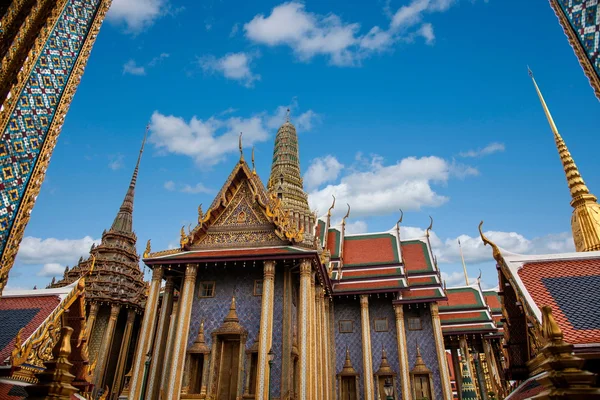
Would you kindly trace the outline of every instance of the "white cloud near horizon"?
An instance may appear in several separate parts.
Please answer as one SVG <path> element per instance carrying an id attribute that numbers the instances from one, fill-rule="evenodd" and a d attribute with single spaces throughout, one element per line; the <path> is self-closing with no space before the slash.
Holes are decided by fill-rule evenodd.
<path id="1" fill-rule="evenodd" d="M 331 155 L 330 155 L 312 160 L 303 178 L 305 189 L 309 191 L 317 188 L 324 183 L 334 181 L 337 179 L 344 166 L 337 159 L 337 158 Z"/>
<path id="2" fill-rule="evenodd" d="M 220 58 L 210 55 L 198 58 L 198 63 L 205 73 L 217 73 L 222 74 L 225 78 L 236 81 L 249 88 L 254 86 L 254 82 L 260 80 L 260 75 L 256 74 L 251 71 L 251 62 L 256 56 L 249 53 L 241 52 L 236 53 L 229 53 Z"/>
<path id="3" fill-rule="evenodd" d="M 177 183 L 171 180 L 164 182 L 164 188 L 169 191 L 179 191 L 179 192 L 192 194 L 203 193 L 209 194 L 214 192 L 213 190 L 207 187 L 203 183 L 198 183 L 194 185 Z"/>
<path id="4" fill-rule="evenodd" d="M 159 18 L 168 12 L 168 2 L 165 0 L 113 0 L 110 8 L 107 14 L 106 19 L 110 22 L 117 25 L 123 25 L 128 33 L 136 34 L 146 29 L 154 23 Z"/>
<path id="5" fill-rule="evenodd" d="M 309 180 L 312 184 L 319 183 L 309 194 L 309 205 L 321 216 L 331 204 L 332 194 L 336 197 L 338 204 L 351 204 L 351 215 L 359 217 L 381 215 L 398 212 L 399 207 L 405 211 L 419 210 L 423 207 L 437 207 L 447 202 L 449 198 L 436 192 L 433 185 L 445 185 L 452 178 L 464 178 L 478 174 L 477 168 L 456 164 L 435 156 L 423 157 L 407 157 L 387 166 L 382 158 L 375 155 L 367 159 L 359 155 L 357 165 L 345 169 L 332 155 L 327 163 L 318 161 L 310 166 L 307 172 Z M 341 176 L 338 182 L 319 188 L 320 184 L 335 180 L 337 176 Z M 345 207 L 337 207 L 336 214 L 345 212 Z M 312 170 L 313 165 L 317 166 Z"/>
<path id="6" fill-rule="evenodd" d="M 144 66 L 137 65 L 136 61 L 132 59 L 130 59 L 124 64 L 123 69 L 123 75 L 130 74 L 128 75 L 142 76 L 146 75 L 146 71 Z"/>
<path id="7" fill-rule="evenodd" d="M 258 14 L 243 26 L 246 38 L 254 43 L 272 47 L 279 46 L 288 46 L 299 60 L 306 62 L 317 56 L 325 56 L 333 66 L 352 66 L 359 65 L 361 60 L 374 54 L 389 50 L 397 42 L 413 42 L 416 37 L 422 37 L 429 46 L 436 40 L 432 23 L 422 22 L 424 14 L 445 12 L 459 0 L 413 0 L 407 5 L 401 6 L 394 14 L 389 10 L 390 18 L 389 27 L 372 26 L 366 33 L 361 33 L 361 23 L 343 21 L 341 17 L 333 13 L 322 15 L 308 11 L 304 3 L 297 1 L 285 2 L 274 7 L 268 15 Z"/>
<path id="8" fill-rule="evenodd" d="M 199 166 L 209 168 L 224 160 L 227 155 L 238 151 L 238 141 L 239 133 L 243 131 L 243 144 L 245 148 L 252 147 L 255 143 L 264 142 L 270 138 L 274 130 L 285 122 L 285 114 L 288 107 L 293 110 L 298 107 L 295 98 L 290 105 L 277 107 L 274 113 L 262 112 L 246 117 L 235 116 L 235 110 L 231 109 L 224 113 L 213 115 L 206 119 L 200 119 L 194 116 L 188 121 L 181 117 L 163 114 L 158 111 L 154 112 L 151 118 L 149 143 L 151 143 L 159 150 L 159 154 L 176 154 L 191 157 Z M 312 109 L 298 115 L 296 127 L 299 132 L 309 130 L 318 116 Z"/>
<path id="9" fill-rule="evenodd" d="M 475 150 L 471 150 L 459 153 L 460 156 L 466 158 L 474 158 L 481 157 L 493 154 L 499 152 L 505 151 L 505 144 L 497 142 L 493 142 L 482 148 Z"/>

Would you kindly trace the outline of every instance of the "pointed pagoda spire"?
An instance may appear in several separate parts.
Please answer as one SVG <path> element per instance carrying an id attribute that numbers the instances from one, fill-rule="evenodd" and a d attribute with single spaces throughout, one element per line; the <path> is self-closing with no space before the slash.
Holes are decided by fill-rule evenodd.
<path id="1" fill-rule="evenodd" d="M 476 390 L 471 376 L 467 365 L 465 360 L 463 359 L 461 363 L 462 365 L 462 385 L 461 396 L 463 400 L 476 400 L 478 399 Z"/>
<path id="2" fill-rule="evenodd" d="M 600 250 L 600 206 L 597 202 L 597 197 L 591 194 L 582 177 L 561 135 L 560 135 L 531 70 L 527 69 L 532 80 L 547 119 L 552 130 L 559 155 L 564 169 L 572 199 L 570 204 L 574 209 L 571 222 L 576 251 L 591 251 Z"/>
<path id="3" fill-rule="evenodd" d="M 132 222 L 133 214 L 133 208 L 135 189 L 139 167 L 149 128 L 148 124 L 142 143 L 134 171 L 129 186 L 122 204 L 118 213 L 112 225 L 111 230 L 129 233 L 133 232 Z"/>
<path id="4" fill-rule="evenodd" d="M 298 140 L 296 129 L 294 125 L 289 121 L 289 111 L 284 124 L 278 129 L 275 142 L 271 172 L 268 184 L 268 189 L 270 193 L 275 193 L 281 199 L 283 208 L 305 215 L 311 215 L 307 195 L 304 191 L 300 167 Z"/>

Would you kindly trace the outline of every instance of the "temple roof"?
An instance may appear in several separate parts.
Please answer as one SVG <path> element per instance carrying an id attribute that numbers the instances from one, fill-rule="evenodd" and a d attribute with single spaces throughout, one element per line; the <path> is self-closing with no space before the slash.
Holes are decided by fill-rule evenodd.
<path id="1" fill-rule="evenodd" d="M 489 297 L 497 301 L 497 298 L 489 291 L 487 297 L 477 283 L 471 285 L 449 288 L 446 290 L 447 300 L 438 302 L 443 334 L 448 335 L 470 332 L 477 332 L 493 334 L 498 334 L 500 333 L 493 317 L 492 310 L 486 300 Z M 498 305 L 494 302 L 494 306 Z"/>
<path id="2" fill-rule="evenodd" d="M 193 260 L 210 262 L 211 261 L 233 260 L 237 259 L 242 260 L 248 259 L 252 260 L 264 257 L 271 259 L 274 257 L 286 258 L 286 256 L 296 256 L 300 254 L 315 254 L 314 250 L 292 246 L 276 246 L 274 247 L 238 248 L 182 251 L 174 254 L 158 255 L 144 261 L 150 265 L 159 263 L 162 264 L 171 262 L 174 263 Z"/>
<path id="3" fill-rule="evenodd" d="M 566 342 L 576 345 L 591 344 L 600 344 L 600 310 L 597 306 L 600 290 L 600 251 L 529 256 L 519 255 L 500 250 L 506 268 L 502 268 L 509 273 L 509 277 L 515 284 L 520 299 L 532 315 L 541 325 L 542 319 L 541 307 L 546 306 L 552 307 L 554 317 L 562 330 Z"/>

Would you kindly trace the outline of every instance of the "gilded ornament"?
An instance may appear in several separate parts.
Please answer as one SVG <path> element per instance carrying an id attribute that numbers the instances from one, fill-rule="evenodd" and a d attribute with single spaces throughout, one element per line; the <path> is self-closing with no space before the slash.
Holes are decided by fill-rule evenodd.
<path id="1" fill-rule="evenodd" d="M 151 250 L 151 241 L 150 238 L 147 242 L 145 250 L 143 254 L 143 258 L 148 258 L 150 256 Z"/>
<path id="2" fill-rule="evenodd" d="M 297 228 L 289 216 L 289 211 L 283 210 L 280 200 L 275 193 L 271 193 L 270 197 L 270 201 L 267 205 L 266 210 L 266 214 L 277 227 L 276 234 L 282 239 L 286 239 L 295 242 L 302 242 L 304 235 L 304 228 Z"/>
<path id="3" fill-rule="evenodd" d="M 333 210 L 335 206 L 336 199 L 334 195 L 332 195 L 333 199 L 332 205 L 329 208 L 327 213 L 327 217 L 330 218 Z"/>
<path id="4" fill-rule="evenodd" d="M 181 236 L 180 241 L 180 245 L 181 249 L 184 249 L 187 244 L 189 243 L 189 238 L 187 234 L 186 236 L 185 229 L 184 231 L 185 226 L 182 226 L 180 234 Z"/>
<path id="5" fill-rule="evenodd" d="M 346 219 L 349 217 L 351 209 L 349 204 L 347 203 L 348 210 L 347 211 L 346 215 L 343 217 L 342 222 L 342 226 L 345 226 L 346 222 Z"/>
<path id="6" fill-rule="evenodd" d="M 489 245 L 492 247 L 493 251 L 493 256 L 495 260 L 499 263 L 501 263 L 502 257 L 500 250 L 497 245 L 490 241 L 484 234 L 482 230 L 483 221 L 481 221 L 479 225 L 479 230 L 480 236 L 484 244 L 485 245 Z"/>
<path id="7" fill-rule="evenodd" d="M 204 216 L 202 208 L 202 204 L 201 203 L 198 207 L 198 223 L 201 227 L 202 225 Z"/>
<path id="8" fill-rule="evenodd" d="M 430 215 L 429 217 L 430 219 L 430 224 L 426 230 L 426 237 L 429 238 L 430 236 L 430 231 L 432 230 L 433 224 L 433 219 Z"/>

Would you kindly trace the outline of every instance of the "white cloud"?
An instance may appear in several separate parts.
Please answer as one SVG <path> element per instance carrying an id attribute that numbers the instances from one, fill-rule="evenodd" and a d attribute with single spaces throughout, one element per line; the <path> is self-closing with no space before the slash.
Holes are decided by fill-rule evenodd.
<path id="1" fill-rule="evenodd" d="M 286 120 L 289 109 L 291 121 L 299 132 L 304 131 L 310 131 L 315 123 L 319 121 L 321 117 L 321 115 L 309 109 L 309 110 L 298 115 L 295 114 L 295 110 L 299 109 L 297 99 L 295 96 L 290 103 L 291 104 L 278 106 L 273 114 L 267 119 L 266 124 L 269 129 L 278 129 Z"/>
<path id="2" fill-rule="evenodd" d="M 115 171 L 122 168 L 123 166 L 124 156 L 121 154 L 118 154 L 109 156 L 110 161 L 108 165 L 111 170 Z"/>
<path id="3" fill-rule="evenodd" d="M 237 34 L 239 30 L 239 23 L 235 23 L 232 27 L 231 31 L 230 32 L 229 37 L 231 38 L 237 35 Z"/>
<path id="4" fill-rule="evenodd" d="M 255 74 L 251 71 L 250 64 L 255 56 L 249 54 L 249 53 L 240 52 L 238 53 L 229 53 L 219 59 L 211 55 L 202 57 L 198 59 L 199 64 L 205 72 L 212 73 L 221 73 L 225 78 L 237 81 L 248 87 L 252 87 L 255 81 L 260 80 L 260 75 Z"/>
<path id="5" fill-rule="evenodd" d="M 27 264 L 61 264 L 76 263 L 81 256 L 85 257 L 89 255 L 90 248 L 93 243 L 99 244 L 101 239 L 94 239 L 89 236 L 79 239 L 62 239 L 50 238 L 44 239 L 28 236 L 23 239 L 19 248 L 16 263 Z"/>
<path id="6" fill-rule="evenodd" d="M 174 181 L 168 181 L 164 183 L 164 188 L 169 191 L 174 191 L 176 186 Z"/>
<path id="7" fill-rule="evenodd" d="M 168 53 L 161 53 L 160 55 L 153 58 L 148 64 L 148 66 L 153 67 L 155 66 L 161 62 L 165 59 L 170 57 L 170 54 Z"/>
<path id="8" fill-rule="evenodd" d="M 62 275 L 63 275 L 65 268 L 66 267 L 58 263 L 47 263 L 43 265 L 42 270 L 38 271 L 37 276 L 48 277 L 56 277 Z"/>
<path id="9" fill-rule="evenodd" d="M 422 23 L 424 13 L 445 12 L 458 0 L 412 0 L 409 4 L 401 7 L 393 14 L 389 8 L 389 2 L 385 8 L 391 18 L 389 26 L 385 29 L 375 25 L 365 33 L 361 33 L 360 23 L 345 22 L 334 13 L 322 15 L 307 11 L 303 3 L 296 1 L 287 2 L 274 7 L 269 15 L 259 14 L 243 26 L 248 39 L 256 43 L 268 46 L 289 46 L 301 61 L 308 61 L 319 55 L 326 56 L 331 64 L 339 66 L 357 65 L 365 58 L 373 54 L 390 49 L 398 40 L 411 41 L 415 35 L 424 37 L 427 44 L 432 44 L 435 38 L 431 23 Z"/>
<path id="10" fill-rule="evenodd" d="M 123 75 L 128 74 L 132 75 L 141 76 L 146 75 L 146 71 L 144 66 L 138 66 L 134 59 L 133 61 L 133 58 L 123 65 Z"/>
<path id="11" fill-rule="evenodd" d="M 328 182 L 335 181 L 338 177 L 344 166 L 332 155 L 328 155 L 326 156 L 312 160 L 304 176 L 304 182 L 306 190 L 312 190 L 317 188 L 322 184 Z"/>
<path id="12" fill-rule="evenodd" d="M 364 233 L 368 231 L 368 227 L 366 222 L 362 220 L 356 220 L 358 221 L 348 222 L 346 223 L 345 230 L 346 234 L 357 234 Z"/>
<path id="13" fill-rule="evenodd" d="M 270 137 L 269 130 L 276 129 L 285 122 L 285 115 L 280 115 L 288 106 L 279 106 L 273 114 L 265 112 L 259 113 L 246 118 L 234 116 L 235 109 L 229 109 L 219 114 L 203 120 L 193 116 L 190 121 L 171 115 L 164 115 L 157 111 L 152 114 L 150 127 L 151 131 L 149 142 L 155 145 L 163 154 L 170 153 L 188 156 L 192 158 L 201 166 L 210 167 L 222 161 L 227 155 L 238 151 L 238 141 L 239 133 L 243 131 L 243 145 L 247 148 L 257 143 L 266 141 Z M 299 115 L 302 124 L 296 124 L 298 130 L 310 128 L 317 115 L 311 109 Z M 200 189 L 197 187 L 190 187 L 190 191 Z M 293 100 L 292 106 L 297 108 L 297 103 Z"/>
<path id="14" fill-rule="evenodd" d="M 213 189 L 207 188 L 203 183 L 198 183 L 195 185 L 176 183 L 171 180 L 164 182 L 164 188 L 169 191 L 178 191 L 184 193 L 194 194 L 201 193 L 209 193 L 207 194 L 213 193 Z"/>
<path id="15" fill-rule="evenodd" d="M 412 210 L 418 210 L 424 207 L 437 207 L 448 201 L 447 197 L 436 192 L 432 186 L 436 184 L 446 184 L 450 178 L 456 176 L 453 164 L 441 158 L 433 156 L 420 158 L 408 157 L 390 165 L 384 165 L 384 160 L 378 156 L 373 156 L 368 160 L 359 155 L 358 160 L 359 165 L 346 169 L 350 172 L 342 176 L 339 182 L 309 193 L 309 202 L 312 209 L 317 209 L 319 214 L 324 213 L 330 205 L 332 195 L 336 196 L 339 204 L 349 203 L 352 208 L 352 216 L 380 215 L 397 212 L 400 207 L 405 211 Z M 472 175 L 476 173 L 476 169 L 470 167 L 463 172 L 467 175 Z M 338 207 L 337 213 L 344 212 Z"/>
<path id="16" fill-rule="evenodd" d="M 441 270 L 441 275 L 442 281 L 446 283 L 447 287 L 462 286 L 466 284 L 465 279 L 464 272 L 452 271 L 454 272 L 448 273 Z M 468 276 L 469 282 L 471 285 L 477 281 L 477 277 Z"/>
<path id="17" fill-rule="evenodd" d="M 138 33 L 143 30 L 152 25 L 158 18 L 167 13 L 167 0 L 113 0 L 112 4 L 106 18 L 111 22 L 120 25 L 124 25 L 129 33 Z"/>
<path id="18" fill-rule="evenodd" d="M 497 142 L 493 142 L 482 148 L 475 150 L 470 150 L 465 152 L 461 152 L 459 155 L 462 157 L 480 157 L 488 155 L 499 152 L 503 152 L 505 149 L 505 144 Z"/>

